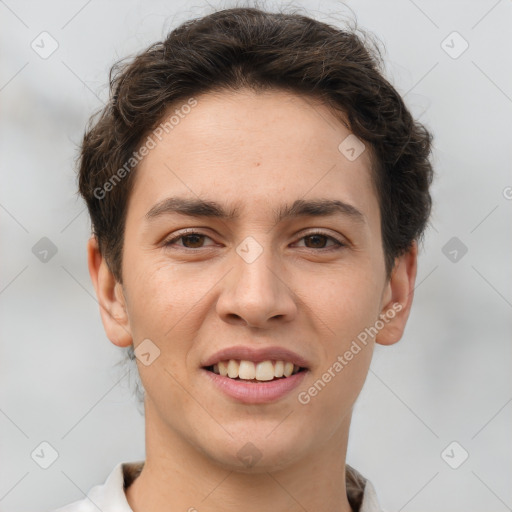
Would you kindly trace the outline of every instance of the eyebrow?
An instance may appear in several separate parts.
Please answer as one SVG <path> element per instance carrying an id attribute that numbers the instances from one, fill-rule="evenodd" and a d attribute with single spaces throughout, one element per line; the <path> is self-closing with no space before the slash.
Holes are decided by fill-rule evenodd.
<path id="1" fill-rule="evenodd" d="M 222 205 L 214 201 L 176 197 L 171 197 L 163 200 L 152 207 L 146 214 L 146 219 L 151 220 L 164 215 L 177 214 L 194 217 L 201 217 L 216 218 L 224 220 L 238 220 L 240 210 L 238 205 L 226 210 Z M 285 205 L 273 211 L 275 224 L 292 217 L 323 217 L 337 215 L 342 215 L 362 224 L 366 222 L 364 214 L 354 206 L 340 200 L 332 199 L 319 199 L 306 201 L 299 198 L 290 205 Z"/>

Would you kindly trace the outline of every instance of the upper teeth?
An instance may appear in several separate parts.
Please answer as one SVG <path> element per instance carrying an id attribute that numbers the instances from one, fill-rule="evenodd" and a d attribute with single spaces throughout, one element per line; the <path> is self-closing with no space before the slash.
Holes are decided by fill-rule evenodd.
<path id="1" fill-rule="evenodd" d="M 298 371 L 301 368 L 288 361 L 273 361 L 269 360 L 256 363 L 245 360 L 240 361 L 231 359 L 227 361 L 221 361 L 213 366 L 213 372 L 234 379 L 238 378 L 246 380 L 251 380 L 255 379 L 261 381 L 269 381 L 275 378 L 284 377 L 288 377 Z"/>

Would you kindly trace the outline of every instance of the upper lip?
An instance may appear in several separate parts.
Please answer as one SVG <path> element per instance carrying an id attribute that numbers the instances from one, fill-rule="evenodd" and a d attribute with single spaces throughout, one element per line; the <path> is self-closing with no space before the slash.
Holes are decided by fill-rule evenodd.
<path id="1" fill-rule="evenodd" d="M 239 345 L 222 349 L 207 357 L 201 364 L 202 367 L 208 367 L 218 363 L 219 361 L 234 360 L 245 360 L 257 363 L 263 361 L 272 360 L 276 361 L 279 360 L 291 362 L 295 365 L 304 368 L 309 368 L 309 363 L 303 357 L 285 348 L 276 346 L 272 346 L 258 349 L 251 347 Z"/>

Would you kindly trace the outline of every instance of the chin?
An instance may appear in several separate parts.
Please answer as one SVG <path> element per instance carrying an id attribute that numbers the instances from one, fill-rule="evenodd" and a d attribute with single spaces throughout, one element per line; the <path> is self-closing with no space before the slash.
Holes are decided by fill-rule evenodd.
<path id="1" fill-rule="evenodd" d="M 226 470 L 240 473 L 255 474 L 279 471 L 299 462 L 304 455 L 305 442 L 291 435 L 284 430 L 279 435 L 275 432 L 268 435 L 269 430 L 267 428 L 264 433 L 240 436 L 226 443 L 225 439 L 216 443 L 205 450 L 208 454 L 212 461 Z M 298 446 L 302 447 L 301 451 L 296 450 Z"/>

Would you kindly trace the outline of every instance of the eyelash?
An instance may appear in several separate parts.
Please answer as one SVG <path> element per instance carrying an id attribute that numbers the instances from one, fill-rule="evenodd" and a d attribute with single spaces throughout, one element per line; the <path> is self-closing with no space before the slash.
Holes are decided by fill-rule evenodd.
<path id="1" fill-rule="evenodd" d="M 322 236 L 335 242 L 336 246 L 332 247 L 322 248 L 317 249 L 313 248 L 309 248 L 305 247 L 307 249 L 311 249 L 315 251 L 324 251 L 339 250 L 347 246 L 347 244 L 342 242 L 336 238 L 321 231 L 313 231 L 315 232 L 310 232 L 302 236 L 299 240 L 313 236 L 317 235 Z M 168 240 L 162 244 L 166 247 L 172 247 L 175 242 L 188 236 L 195 235 L 203 236 L 212 239 L 207 235 L 197 231 L 189 231 L 185 232 L 182 232 L 176 236 Z M 182 249 L 188 251 L 197 251 L 204 248 L 202 247 L 193 249 L 185 247 L 179 247 L 180 251 Z"/>

